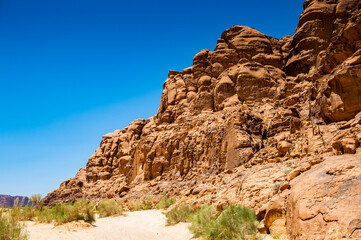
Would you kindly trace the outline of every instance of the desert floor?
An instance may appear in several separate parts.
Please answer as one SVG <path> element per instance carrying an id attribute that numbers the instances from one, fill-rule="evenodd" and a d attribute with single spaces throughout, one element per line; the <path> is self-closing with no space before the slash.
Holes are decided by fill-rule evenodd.
<path id="1" fill-rule="evenodd" d="M 41 224 L 33 222 L 26 222 L 27 230 L 30 240 L 114 240 L 118 239 L 125 240 L 191 240 L 193 236 L 188 229 L 188 223 L 181 223 L 174 226 L 166 226 L 166 217 L 158 210 L 148 210 L 148 211 L 126 212 L 123 216 L 102 218 L 98 218 L 92 227 L 85 223 L 71 223 L 55 227 L 51 224 Z"/>

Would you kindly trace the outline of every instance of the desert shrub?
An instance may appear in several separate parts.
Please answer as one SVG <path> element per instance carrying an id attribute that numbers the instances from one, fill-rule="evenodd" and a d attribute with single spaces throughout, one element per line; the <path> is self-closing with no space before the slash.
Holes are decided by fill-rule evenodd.
<path id="1" fill-rule="evenodd" d="M 32 204 L 34 206 L 39 206 L 41 203 L 42 196 L 39 194 L 33 194 L 30 198 L 29 200 Z"/>
<path id="2" fill-rule="evenodd" d="M 21 210 L 21 204 L 17 201 L 15 201 L 14 206 L 6 212 L 10 213 L 9 214 L 9 216 L 10 216 L 14 219 L 20 220 Z"/>
<path id="3" fill-rule="evenodd" d="M 203 207 L 190 217 L 191 223 L 190 230 L 198 237 L 205 239 L 215 240 L 250 239 L 256 239 L 256 215 L 254 211 L 245 207 L 231 205 L 225 208 L 221 213 L 217 213 L 212 206 L 206 205 Z"/>
<path id="4" fill-rule="evenodd" d="M 44 219 L 50 219 L 50 221 L 54 221 L 54 224 L 59 224 L 69 222 L 76 220 L 77 220 L 75 215 L 74 217 L 74 213 L 75 213 L 72 209 L 72 204 L 70 203 L 59 203 L 54 206 L 54 207 L 49 210 L 51 211 L 46 211 L 43 216 L 46 218 Z"/>
<path id="5" fill-rule="evenodd" d="M 166 209 L 170 206 L 175 203 L 175 199 L 171 198 L 169 198 L 164 194 L 157 205 L 156 204 L 156 209 Z"/>
<path id="6" fill-rule="evenodd" d="M 154 202 L 152 198 L 152 197 L 149 196 L 142 199 L 142 210 L 148 210 L 153 208 L 153 202 Z"/>
<path id="7" fill-rule="evenodd" d="M 73 221 L 84 220 L 85 222 L 92 223 L 95 221 L 93 210 L 93 204 L 84 199 L 79 199 L 74 203 L 57 203 L 54 207 L 50 208 L 45 207 L 39 208 L 35 208 L 35 215 L 34 220 L 35 218 L 38 222 L 47 223 L 53 223 L 57 225 Z"/>
<path id="8" fill-rule="evenodd" d="M 139 199 L 135 200 L 133 200 L 129 202 L 128 203 L 128 207 L 130 211 L 138 211 L 142 209 L 142 201 Z"/>
<path id="9" fill-rule="evenodd" d="M 37 210 L 30 206 L 31 205 L 27 205 L 21 210 L 20 219 L 22 221 L 34 220 L 37 214 Z"/>
<path id="10" fill-rule="evenodd" d="M 149 196 L 142 199 L 139 199 L 131 201 L 128 203 L 128 207 L 130 211 L 148 210 L 153 208 L 153 199 Z"/>
<path id="11" fill-rule="evenodd" d="M 121 201 L 117 201 L 113 199 L 104 199 L 100 201 L 98 206 L 97 208 L 100 217 L 105 217 L 114 215 L 118 215 L 122 213 L 123 211 L 122 207 L 122 203 Z"/>
<path id="12" fill-rule="evenodd" d="M 19 218 L 20 216 L 20 209 L 17 205 L 15 208 L 9 209 L 8 210 L 0 209 L 0 240 L 23 240 L 27 239 L 27 235 L 25 231 L 25 227 L 23 223 L 21 223 Z"/>
<path id="13" fill-rule="evenodd" d="M 57 204 L 52 208 L 45 207 L 38 203 L 38 204 L 35 208 L 28 205 L 21 209 L 19 204 L 14 205 L 14 206 L 11 210 L 12 216 L 21 221 L 28 220 L 32 220 L 43 223 L 53 223 L 57 225 L 73 221 L 82 220 L 89 223 L 93 223 L 95 220 L 93 209 L 93 204 L 84 199 L 79 199 L 74 203 L 62 203 Z"/>
<path id="14" fill-rule="evenodd" d="M 35 220 L 41 223 L 50 223 L 54 220 L 54 216 L 52 210 L 46 207 L 41 207 L 43 208 L 37 208 L 33 211 L 35 211 Z"/>
<path id="15" fill-rule="evenodd" d="M 50 219 L 51 218 L 54 220 L 55 224 L 61 224 L 73 221 L 84 220 L 85 222 L 92 223 L 96 220 L 95 219 L 93 211 L 93 207 L 92 203 L 88 203 L 88 201 L 84 199 L 79 199 L 74 203 L 68 203 L 58 204 L 53 207 L 48 214 L 50 215 Z"/>
<path id="16" fill-rule="evenodd" d="M 211 226 L 213 222 L 216 217 L 216 212 L 214 208 L 210 205 L 204 205 L 201 209 L 197 210 L 194 214 L 190 216 L 190 220 L 191 224 L 190 229 L 195 235 L 197 237 L 199 237 L 208 236 L 210 231 L 211 231 Z"/>
<path id="17" fill-rule="evenodd" d="M 168 225 L 172 225 L 176 224 L 180 222 L 184 222 L 188 221 L 189 216 L 194 213 L 194 211 L 192 207 L 188 205 L 183 205 L 181 206 L 173 209 L 166 214 L 167 219 L 167 223 Z"/>
<path id="18" fill-rule="evenodd" d="M 222 239 L 246 239 L 253 235 L 254 237 L 256 234 L 256 220 L 257 220 L 255 212 L 252 210 L 242 206 L 238 206 L 230 205 L 211 223 L 206 234 L 207 239 L 221 240 Z"/>

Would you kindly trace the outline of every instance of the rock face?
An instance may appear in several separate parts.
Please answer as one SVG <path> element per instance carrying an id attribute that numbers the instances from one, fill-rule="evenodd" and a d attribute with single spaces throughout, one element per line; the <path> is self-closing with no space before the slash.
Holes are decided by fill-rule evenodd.
<path id="1" fill-rule="evenodd" d="M 146 120 L 136 120 L 127 127 L 104 136 L 99 147 L 90 158 L 86 167 L 79 170 L 77 176 L 64 182 L 44 199 L 43 203 L 50 206 L 58 202 L 74 200 L 81 197 L 93 200 L 104 198 L 122 198 L 125 203 L 131 199 L 150 195 L 157 200 L 164 192 L 178 199 L 179 204 L 184 202 L 195 204 L 211 203 L 220 209 L 230 203 L 241 204 L 255 209 L 260 222 L 260 231 L 276 234 L 288 234 L 291 239 L 326 239 L 359 238 L 360 223 L 358 205 L 360 201 L 360 165 L 356 160 L 360 155 L 348 156 L 343 154 L 354 154 L 360 151 L 361 133 L 361 2 L 357 0 L 307 0 L 295 34 L 278 40 L 248 27 L 234 26 L 224 32 L 218 40 L 214 51 L 204 50 L 195 55 L 192 66 L 181 71 L 170 71 L 164 84 L 159 108 L 156 115 Z"/>
<path id="2" fill-rule="evenodd" d="M 24 196 L 19 196 L 1 195 L 0 193 L 0 207 L 9 208 L 13 207 L 16 202 L 21 206 L 25 206 L 30 203 L 29 200 L 29 198 Z"/>
<path id="3" fill-rule="evenodd" d="M 340 239 L 344 238 L 361 239 L 361 210 L 360 206 L 361 198 L 361 154 L 355 155 L 331 157 L 322 163 L 313 168 L 291 182 L 291 192 L 287 204 L 287 219 L 290 224 L 290 231 L 291 235 L 298 239 L 325 239 L 324 235 L 329 239 Z M 309 229 L 306 233 L 304 229 Z"/>
<path id="4" fill-rule="evenodd" d="M 307 73 L 313 66 L 314 68 L 319 53 L 327 48 L 333 41 L 337 39 L 339 34 L 344 30 L 344 28 L 354 11 L 360 9 L 360 1 L 356 0 L 306 0 L 304 3 L 304 12 L 301 14 L 297 28 L 291 42 L 291 51 L 285 66 L 286 73 L 291 76 L 295 76 L 300 73 Z"/>

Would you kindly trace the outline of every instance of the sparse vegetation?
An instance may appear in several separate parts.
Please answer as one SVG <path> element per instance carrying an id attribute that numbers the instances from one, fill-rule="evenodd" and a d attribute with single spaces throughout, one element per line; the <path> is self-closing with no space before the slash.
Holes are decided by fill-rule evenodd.
<path id="1" fill-rule="evenodd" d="M 210 205 L 204 205 L 203 207 L 190 216 L 190 222 L 193 224 L 190 226 L 190 230 L 194 233 L 196 237 L 203 237 L 207 239 L 210 236 L 212 236 L 212 229 L 214 224 L 214 220 L 215 220 L 217 216 L 216 215 L 217 213 L 215 209 Z"/>
<path id="2" fill-rule="evenodd" d="M 34 209 L 35 213 L 35 218 L 31 220 L 34 220 L 43 223 L 49 223 L 53 222 L 54 218 L 52 211 L 52 210 L 46 207 L 42 207 L 44 208 L 38 208 Z"/>
<path id="3" fill-rule="evenodd" d="M 26 205 L 22 210 L 20 217 L 20 220 L 25 221 L 30 220 L 34 220 L 36 216 L 36 210 L 32 207 L 30 205 Z"/>
<path id="4" fill-rule="evenodd" d="M 194 213 L 194 211 L 192 207 L 188 205 L 183 205 L 181 206 L 173 209 L 166 214 L 167 219 L 167 223 L 168 225 L 172 225 L 176 224 L 180 222 L 184 222 L 188 221 L 189 217 Z"/>
<path id="5" fill-rule="evenodd" d="M 287 169 L 283 172 L 287 175 L 293 170 L 291 169 Z"/>
<path id="6" fill-rule="evenodd" d="M 118 215 L 122 214 L 123 210 L 121 201 L 117 201 L 113 199 L 104 199 L 100 201 L 98 206 L 97 208 L 100 217 L 105 217 L 109 216 Z"/>
<path id="7" fill-rule="evenodd" d="M 169 198 L 164 194 L 157 205 L 156 204 L 156 209 L 166 209 L 171 206 L 171 205 L 175 203 L 175 199 L 171 198 Z"/>
<path id="8" fill-rule="evenodd" d="M 242 206 L 237 206 L 231 205 L 221 212 L 221 214 L 215 219 L 210 221 L 210 223 L 206 224 L 204 236 L 208 239 L 217 240 L 230 239 L 250 239 L 255 238 L 256 234 L 256 222 L 257 220 L 255 212 L 252 210 Z"/>
<path id="9" fill-rule="evenodd" d="M 5 210 L 0 208 L 0 240 L 25 240 L 27 239 L 27 235 L 25 231 L 25 227 L 23 223 L 20 222 L 20 208 L 21 207 L 17 206 L 14 208 Z"/>
<path id="10" fill-rule="evenodd" d="M 42 207 L 38 206 L 34 208 L 28 205 L 21 209 L 17 206 L 15 206 L 10 210 L 17 212 L 19 216 L 18 219 L 22 221 L 26 220 L 30 220 L 37 221 L 43 223 L 53 223 L 57 225 L 73 221 L 82 220 L 89 223 L 93 223 L 95 220 L 93 209 L 93 204 L 84 199 L 79 199 L 74 203 L 64 203 L 55 205 L 53 208 Z"/>
<path id="11" fill-rule="evenodd" d="M 257 239 L 256 234 L 257 219 L 254 211 L 242 206 L 228 205 L 222 212 L 218 212 L 210 205 L 205 205 L 195 212 L 189 205 L 184 205 L 180 207 L 173 209 L 168 213 L 166 214 L 167 218 L 167 223 L 170 225 L 176 224 L 180 222 L 184 222 L 188 220 L 191 222 L 190 230 L 194 233 L 195 236 L 201 239 L 217 240 L 248 239 Z"/>
<path id="12" fill-rule="evenodd" d="M 153 199 L 149 196 L 142 199 L 139 199 L 131 201 L 128 203 L 128 207 L 130 211 L 148 210 L 153 208 Z"/>
<path id="13" fill-rule="evenodd" d="M 95 220 L 93 209 L 93 204 L 84 199 L 79 199 L 74 203 L 68 203 L 58 204 L 53 207 L 49 212 L 53 219 L 55 224 L 61 224 L 73 221 L 82 220 L 89 223 L 93 223 Z"/>
<path id="14" fill-rule="evenodd" d="M 39 206 L 41 203 L 42 196 L 39 194 L 35 194 L 31 196 L 30 199 L 29 199 L 32 204 L 36 206 Z"/>

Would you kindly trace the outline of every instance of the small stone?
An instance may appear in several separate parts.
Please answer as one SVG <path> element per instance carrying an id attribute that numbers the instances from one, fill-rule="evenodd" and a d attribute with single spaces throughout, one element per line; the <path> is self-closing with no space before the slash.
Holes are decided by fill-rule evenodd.
<path id="1" fill-rule="evenodd" d="M 290 181 L 296 177 L 301 173 L 300 169 L 297 168 L 293 170 L 287 175 L 287 181 Z"/>

